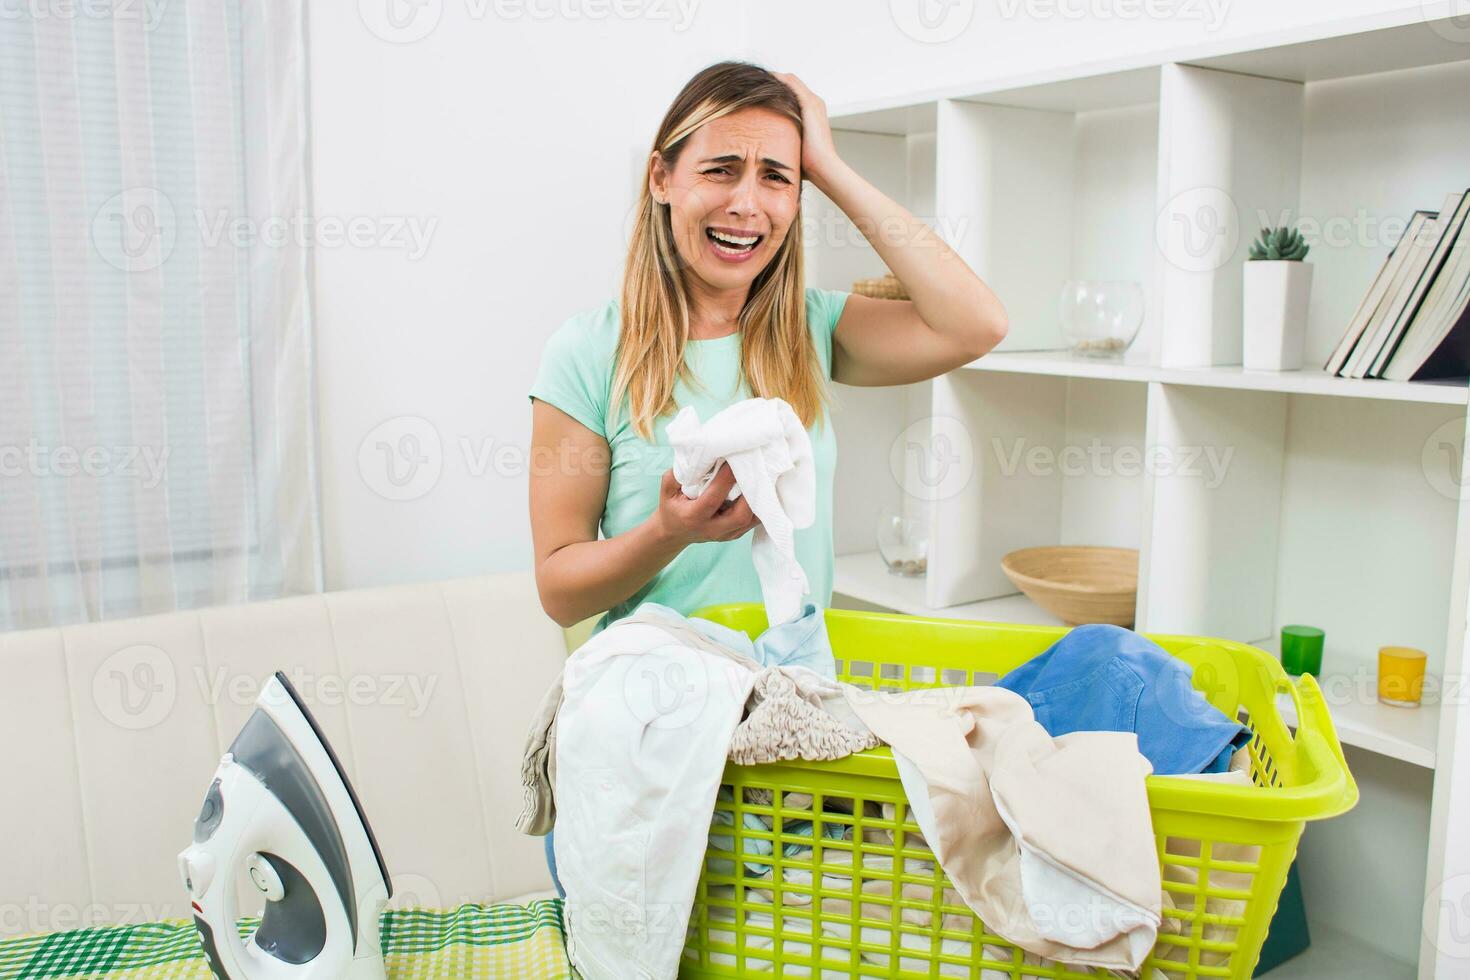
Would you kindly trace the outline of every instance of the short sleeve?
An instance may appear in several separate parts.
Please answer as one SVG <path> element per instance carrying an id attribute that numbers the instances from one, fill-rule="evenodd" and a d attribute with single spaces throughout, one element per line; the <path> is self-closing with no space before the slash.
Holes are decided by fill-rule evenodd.
<path id="1" fill-rule="evenodd" d="M 555 331 L 544 345 L 538 370 L 528 396 L 545 402 L 563 411 L 594 432 L 606 437 L 605 420 L 612 366 L 610 356 L 602 350 L 602 344 L 594 343 L 590 326 L 582 317 L 572 317 Z"/>
<path id="2" fill-rule="evenodd" d="M 831 378 L 833 335 L 850 292 L 809 287 L 805 291 L 809 328 L 817 345 L 827 377 Z"/>
<path id="3" fill-rule="evenodd" d="M 809 316 L 815 314 L 813 327 L 820 326 L 830 338 L 834 331 L 850 293 L 845 291 L 820 289 L 813 287 L 806 290 L 807 294 Z"/>

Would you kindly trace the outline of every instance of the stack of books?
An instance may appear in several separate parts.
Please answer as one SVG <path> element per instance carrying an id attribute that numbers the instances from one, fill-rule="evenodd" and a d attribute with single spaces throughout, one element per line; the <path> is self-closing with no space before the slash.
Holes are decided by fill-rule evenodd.
<path id="1" fill-rule="evenodd" d="M 1470 377 L 1470 230 L 1466 230 L 1466 219 L 1470 206 L 1470 190 L 1450 193 L 1440 211 L 1415 211 L 1406 231 L 1383 264 L 1324 368 L 1328 373 L 1351 378 L 1380 378 L 1403 381 Z"/>

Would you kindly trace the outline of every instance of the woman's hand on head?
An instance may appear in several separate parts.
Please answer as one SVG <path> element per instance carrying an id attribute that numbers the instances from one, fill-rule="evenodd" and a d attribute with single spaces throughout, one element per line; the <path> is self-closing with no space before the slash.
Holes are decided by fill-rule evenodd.
<path id="1" fill-rule="evenodd" d="M 659 502 L 655 517 L 665 534 L 682 545 L 708 541 L 730 541 L 740 537 L 760 524 L 743 495 L 730 502 L 726 498 L 735 481 L 734 474 L 727 463 L 722 463 L 711 481 L 696 499 L 687 497 L 671 469 L 663 475 Z"/>
<path id="2" fill-rule="evenodd" d="M 794 91 L 801 106 L 802 114 L 802 144 L 801 167 L 804 177 L 820 187 L 823 180 L 833 167 L 840 162 L 833 139 L 825 103 L 794 74 L 782 72 L 772 72 L 774 76 Z"/>

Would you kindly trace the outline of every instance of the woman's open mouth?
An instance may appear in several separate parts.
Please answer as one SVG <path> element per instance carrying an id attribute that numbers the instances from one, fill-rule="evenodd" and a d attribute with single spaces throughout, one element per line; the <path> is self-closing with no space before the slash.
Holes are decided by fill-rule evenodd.
<path id="1" fill-rule="evenodd" d="M 742 234 L 732 230 L 717 230 L 713 228 L 706 228 L 705 233 L 714 254 L 725 262 L 742 262 L 756 251 L 764 236 L 756 234 Z"/>

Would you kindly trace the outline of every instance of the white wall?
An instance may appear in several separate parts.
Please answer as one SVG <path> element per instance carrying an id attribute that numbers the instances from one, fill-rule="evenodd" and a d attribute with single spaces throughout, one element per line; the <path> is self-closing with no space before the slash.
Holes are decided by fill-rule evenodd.
<path id="1" fill-rule="evenodd" d="M 695 70 L 744 50 L 738 7 L 701 4 L 688 27 L 654 19 L 505 19 L 480 0 L 434 0 L 416 10 L 438 23 L 428 35 L 411 43 L 391 43 L 375 35 L 359 12 L 373 13 L 374 1 L 311 4 L 314 207 L 318 218 L 379 217 L 381 235 L 394 239 L 389 217 L 406 217 L 432 232 L 420 258 L 396 247 L 322 247 L 317 250 L 315 295 L 326 585 L 336 589 L 530 567 L 525 466 L 492 454 L 502 446 L 523 460 L 530 429 L 529 389 L 545 338 L 571 314 L 605 303 L 616 290 L 626 245 L 625 218 L 634 200 L 633 158 L 645 151 L 670 100 Z M 386 450 L 395 456 L 399 475 L 407 478 L 409 455 L 429 460 L 399 489 L 388 480 Z M 530 0 L 498 9 L 540 11 L 560 8 Z M 363 466 L 358 451 L 375 428 L 387 422 L 371 439 Z M 679 10 L 671 1 L 650 12 Z"/>

